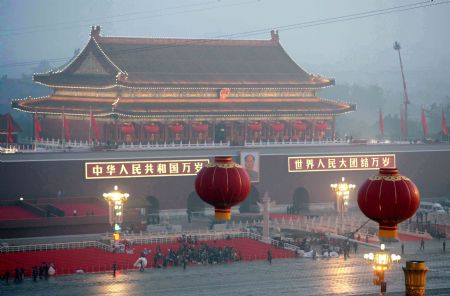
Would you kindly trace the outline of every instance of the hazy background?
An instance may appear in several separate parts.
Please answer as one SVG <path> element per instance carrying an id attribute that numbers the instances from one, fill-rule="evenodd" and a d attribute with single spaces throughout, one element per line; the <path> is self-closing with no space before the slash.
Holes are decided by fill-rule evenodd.
<path id="1" fill-rule="evenodd" d="M 239 37 L 245 39 L 269 39 L 272 28 L 415 3 L 431 3 L 431 1 L 345 0 L 317 0 L 313 1 L 289 0 L 191 0 L 142 1 L 85 0 L 73 1 L 51 0 L 32 1 L 18 0 L 0 0 L 0 78 L 0 110 L 4 113 L 12 98 L 45 93 L 46 89 L 33 85 L 30 76 L 33 71 L 43 71 L 64 64 L 73 54 L 75 50 L 84 46 L 88 40 L 91 25 L 100 24 L 104 35 L 203 38 L 212 38 L 250 31 L 263 29 L 264 33 Z M 430 121 L 430 132 L 439 127 L 440 113 L 443 107 L 449 114 L 450 94 L 448 81 L 450 76 L 450 3 L 348 21 L 287 30 L 280 29 L 280 41 L 287 52 L 299 65 L 309 72 L 335 78 L 337 86 L 322 91 L 321 97 L 351 101 L 358 104 L 358 111 L 351 115 L 341 116 L 338 129 L 342 133 L 351 133 L 357 136 L 366 132 L 374 136 L 377 132 L 378 108 L 382 107 L 385 116 L 392 116 L 392 129 L 398 129 L 398 115 L 403 96 L 401 78 L 397 53 L 392 48 L 393 42 L 398 41 L 402 46 L 402 54 L 411 104 L 410 109 L 411 133 L 420 133 L 420 107 L 426 108 Z M 390 133 L 388 119 L 386 133 Z M 6 85 L 15 84 L 14 90 Z M 433 3 L 447 2 L 442 0 Z"/>

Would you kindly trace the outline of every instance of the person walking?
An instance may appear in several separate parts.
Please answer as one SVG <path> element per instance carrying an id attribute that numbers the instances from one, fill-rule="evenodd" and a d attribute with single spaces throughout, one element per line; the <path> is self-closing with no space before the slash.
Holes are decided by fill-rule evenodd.
<path id="1" fill-rule="evenodd" d="M 115 261 L 113 264 L 113 277 L 117 277 L 116 276 L 117 265 Z"/>
<path id="2" fill-rule="evenodd" d="M 269 249 L 267 253 L 267 259 L 270 265 L 272 262 L 272 253 L 270 249 Z"/>
<path id="3" fill-rule="evenodd" d="M 4 275 L 5 281 L 7 286 L 9 283 L 9 279 L 10 275 L 9 270 L 6 270 L 5 274 Z"/>
<path id="4" fill-rule="evenodd" d="M 422 237 L 420 244 L 420 250 L 424 250 L 425 246 L 425 244 L 423 239 Z"/>
<path id="5" fill-rule="evenodd" d="M 404 244 L 402 241 L 401 248 L 401 255 L 404 255 Z"/>
<path id="6" fill-rule="evenodd" d="M 38 274 L 38 270 L 37 266 L 33 266 L 32 269 L 32 273 L 33 281 L 36 282 L 37 280 Z"/>
<path id="7" fill-rule="evenodd" d="M 445 237 L 442 244 L 443 251 L 445 254 L 446 250 L 446 241 Z"/>
<path id="8" fill-rule="evenodd" d="M 15 277 L 14 281 L 15 283 L 19 283 L 21 278 L 20 271 L 21 270 L 17 267 L 15 270 Z"/>

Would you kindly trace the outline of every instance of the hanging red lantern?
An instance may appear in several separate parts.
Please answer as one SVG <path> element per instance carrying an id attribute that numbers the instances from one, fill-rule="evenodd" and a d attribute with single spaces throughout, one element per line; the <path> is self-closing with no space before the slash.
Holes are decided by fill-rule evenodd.
<path id="1" fill-rule="evenodd" d="M 262 129 L 262 125 L 259 123 L 252 123 L 248 124 L 249 129 L 254 132 L 260 132 Z"/>
<path id="2" fill-rule="evenodd" d="M 280 132 L 284 130 L 284 124 L 279 122 L 271 124 L 271 127 L 274 132 Z"/>
<path id="3" fill-rule="evenodd" d="M 193 129 L 198 133 L 204 133 L 208 131 L 208 125 L 206 124 L 200 123 L 198 123 L 193 125 Z"/>
<path id="4" fill-rule="evenodd" d="M 420 194 L 418 189 L 414 183 L 407 177 L 400 175 L 397 168 L 381 168 L 378 175 L 371 177 L 363 183 L 358 192 L 358 205 L 362 212 L 369 218 L 379 223 L 379 238 L 397 238 L 397 224 L 413 216 L 420 204 Z"/>
<path id="5" fill-rule="evenodd" d="M 202 168 L 198 174 L 195 181 L 195 190 L 202 200 L 215 207 L 215 218 L 218 220 L 230 220 L 231 216 L 231 207 L 243 201 L 247 197 L 250 192 L 250 178 L 246 170 L 239 165 L 232 161 L 232 157 L 226 156 L 217 156 L 212 163 Z"/>
<path id="6" fill-rule="evenodd" d="M 177 123 L 175 124 L 171 124 L 169 127 L 171 130 L 173 132 L 177 134 L 177 133 L 181 133 L 184 129 L 184 126 L 181 124 Z"/>
<path id="7" fill-rule="evenodd" d="M 307 127 L 307 126 L 304 122 L 300 121 L 298 121 L 293 124 L 293 128 L 298 131 L 305 131 Z"/>
<path id="8" fill-rule="evenodd" d="M 121 132 L 125 134 L 133 134 L 135 129 L 134 128 L 133 124 L 131 123 L 126 123 L 122 124 L 121 128 Z"/>
<path id="9" fill-rule="evenodd" d="M 160 128 L 159 125 L 154 124 L 152 123 L 153 124 L 148 124 L 144 126 L 144 128 L 147 132 L 151 134 L 155 134 L 160 132 Z"/>
<path id="10" fill-rule="evenodd" d="M 320 121 L 316 123 L 315 126 L 316 130 L 321 131 L 323 131 L 327 129 L 327 127 L 328 127 L 326 122 L 324 121 Z"/>

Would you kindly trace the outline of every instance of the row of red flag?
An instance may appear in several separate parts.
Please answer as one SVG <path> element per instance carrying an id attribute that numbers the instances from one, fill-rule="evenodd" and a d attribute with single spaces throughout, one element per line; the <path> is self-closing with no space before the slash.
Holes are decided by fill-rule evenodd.
<path id="1" fill-rule="evenodd" d="M 71 139 L 71 133 L 69 123 L 64 113 L 62 115 L 62 123 L 64 134 L 65 140 L 68 141 Z M 90 116 L 90 130 L 92 129 L 94 132 L 96 142 L 100 140 L 100 134 L 95 117 L 93 115 L 91 111 Z M 37 113 L 35 113 L 34 121 L 35 133 L 35 138 L 37 141 L 41 141 L 41 133 L 42 129 L 40 124 L 39 117 Z"/>
<path id="2" fill-rule="evenodd" d="M 7 143 L 14 143 L 13 134 L 14 128 L 13 126 L 11 114 L 8 114 L 7 123 Z M 41 133 L 42 129 L 40 123 L 39 118 L 37 113 L 35 113 L 34 121 L 35 135 L 35 139 L 39 142 L 41 139 Z M 71 138 L 71 134 L 70 130 L 69 123 L 64 113 L 62 115 L 62 122 L 65 138 L 68 142 Z M 95 136 L 95 140 L 99 141 L 100 135 L 96 120 L 91 111 L 90 116 L 90 127 L 94 132 Z M 449 132 L 444 111 L 442 109 L 441 122 L 441 130 L 443 135 L 448 136 Z M 422 107 L 421 116 L 421 120 L 424 137 L 427 137 L 428 133 L 428 126 L 427 121 L 424 110 Z M 380 107 L 379 114 L 379 129 L 382 136 L 384 135 L 384 121 L 381 108 Z M 400 125 L 401 133 L 404 134 L 405 129 L 405 125 L 403 112 L 400 112 Z"/>
<path id="3" fill-rule="evenodd" d="M 448 136 L 449 134 L 449 130 L 447 124 L 445 115 L 444 110 L 442 110 L 441 119 L 441 131 L 443 135 Z M 427 137 L 429 131 L 424 109 L 422 107 L 421 114 L 421 120 L 424 137 Z M 379 114 L 379 127 L 380 133 L 383 137 L 384 133 L 384 122 L 381 108 L 380 107 Z M 405 131 L 405 123 L 404 116 L 403 112 L 400 112 L 400 124 L 401 134 L 403 135 Z"/>

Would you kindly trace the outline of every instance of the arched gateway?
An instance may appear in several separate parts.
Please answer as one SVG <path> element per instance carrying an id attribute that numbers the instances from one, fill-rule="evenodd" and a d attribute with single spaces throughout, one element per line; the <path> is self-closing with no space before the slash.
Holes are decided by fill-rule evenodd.
<path id="1" fill-rule="evenodd" d="M 251 190 L 249 195 L 245 201 L 241 203 L 239 209 L 240 213 L 258 213 L 260 212 L 259 207 L 256 203 L 260 201 L 260 195 L 258 190 L 255 186 L 251 186 Z"/>
<path id="2" fill-rule="evenodd" d="M 297 214 L 303 212 L 307 211 L 309 210 L 309 206 L 310 200 L 309 193 L 305 187 L 298 187 L 295 191 L 293 195 L 293 212 Z"/>
<path id="3" fill-rule="evenodd" d="M 203 202 L 195 191 L 194 191 L 190 193 L 187 199 L 187 210 L 190 211 L 191 214 L 195 216 L 199 215 L 203 215 L 205 210 L 205 203 Z"/>
<path id="4" fill-rule="evenodd" d="M 154 196 L 147 196 L 146 199 L 147 205 L 146 209 L 147 215 L 147 222 L 150 224 L 159 224 L 160 220 L 160 216 L 159 215 L 160 209 L 159 200 Z"/>

